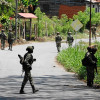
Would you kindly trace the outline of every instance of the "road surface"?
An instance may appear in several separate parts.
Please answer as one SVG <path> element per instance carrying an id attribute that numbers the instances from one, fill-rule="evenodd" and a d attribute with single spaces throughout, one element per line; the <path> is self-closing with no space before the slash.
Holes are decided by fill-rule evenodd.
<path id="1" fill-rule="evenodd" d="M 99 100 L 100 98 L 100 89 L 95 89 L 86 87 L 86 83 L 82 82 L 83 81 L 78 80 L 74 73 L 66 72 L 64 68 L 60 65 L 56 63 L 56 57 L 58 53 L 57 52 L 55 42 L 44 42 L 40 43 L 36 42 L 38 43 L 33 43 L 22 45 L 13 46 L 13 51 L 8 51 L 8 49 L 7 47 L 4 51 L 0 50 L 0 100 Z M 32 46 L 32 44 L 35 48 L 33 53 L 33 57 L 37 59 L 37 61 L 33 63 L 32 70 L 32 74 L 34 82 L 36 88 L 39 89 L 39 92 L 32 94 L 32 90 L 30 85 L 29 82 L 27 84 L 25 88 L 25 90 L 26 94 L 19 94 L 20 87 L 23 79 L 23 75 L 21 78 L 21 66 L 19 62 L 18 54 L 20 54 L 23 56 L 26 52 L 26 50 L 25 50 L 27 46 Z M 62 43 L 62 49 L 68 48 L 66 47 L 69 46 L 65 44 L 65 43 Z"/>

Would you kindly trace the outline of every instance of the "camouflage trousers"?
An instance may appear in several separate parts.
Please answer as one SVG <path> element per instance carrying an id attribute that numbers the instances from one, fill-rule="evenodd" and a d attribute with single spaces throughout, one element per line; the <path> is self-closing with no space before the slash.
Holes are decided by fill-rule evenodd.
<path id="1" fill-rule="evenodd" d="M 96 33 L 92 32 L 92 38 L 95 38 L 96 40 Z"/>
<path id="2" fill-rule="evenodd" d="M 87 86 L 93 86 L 94 74 L 94 70 L 93 66 L 88 66 L 86 67 L 87 73 Z"/>
<path id="3" fill-rule="evenodd" d="M 68 42 L 69 47 L 72 47 L 72 42 Z"/>
<path id="4" fill-rule="evenodd" d="M 57 51 L 60 52 L 61 44 L 62 43 L 56 43 Z"/>
<path id="5" fill-rule="evenodd" d="M 5 49 L 5 40 L 1 40 L 1 48 L 2 50 Z"/>
<path id="6" fill-rule="evenodd" d="M 12 43 L 9 43 L 9 50 L 12 50 Z"/>
<path id="7" fill-rule="evenodd" d="M 31 86 L 34 86 L 32 77 L 31 76 L 31 72 L 29 71 L 25 71 L 24 80 L 23 78 L 22 86 L 24 87 L 26 84 L 29 79 L 29 81 Z"/>

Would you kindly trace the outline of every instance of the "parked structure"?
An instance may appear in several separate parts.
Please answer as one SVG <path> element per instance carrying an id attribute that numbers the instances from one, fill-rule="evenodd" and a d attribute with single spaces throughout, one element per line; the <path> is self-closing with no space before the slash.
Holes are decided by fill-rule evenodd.
<path id="1" fill-rule="evenodd" d="M 41 11 L 46 13 L 47 15 L 51 17 L 52 16 L 57 16 L 61 17 L 62 14 L 66 14 L 69 18 L 72 18 L 75 13 L 76 15 L 78 11 L 84 11 L 85 9 L 85 2 L 84 1 L 86 0 L 40 0 L 38 1 L 39 3 L 38 7 L 39 6 L 41 10 Z"/>
<path id="2" fill-rule="evenodd" d="M 91 8 L 95 8 L 95 12 L 100 12 L 100 0 L 91 0 L 92 2 L 91 3 Z M 86 7 L 90 7 L 90 0 L 87 0 L 86 1 Z"/>

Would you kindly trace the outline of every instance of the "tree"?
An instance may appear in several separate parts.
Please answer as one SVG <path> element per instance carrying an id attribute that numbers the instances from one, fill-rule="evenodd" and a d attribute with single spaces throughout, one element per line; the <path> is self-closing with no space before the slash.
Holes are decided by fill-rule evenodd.
<path id="1" fill-rule="evenodd" d="M 10 20 L 9 18 L 14 16 L 14 7 L 15 3 L 11 3 L 14 1 L 12 0 L 4 0 L 0 1 L 0 14 L 1 18 L 0 16 L 0 21 L 4 27 L 9 28 Z"/>
<path id="2" fill-rule="evenodd" d="M 22 4 L 24 5 L 24 9 L 27 9 L 28 7 L 28 11 L 31 13 L 34 13 L 36 5 L 38 5 L 38 0 L 21 0 Z"/>
<path id="3" fill-rule="evenodd" d="M 82 31 L 86 28 L 90 29 L 90 8 L 88 7 L 84 12 L 80 11 L 79 13 L 78 11 L 78 15 L 74 15 L 73 18 L 74 20 L 77 19 L 83 24 L 83 26 L 81 30 Z M 96 13 L 94 8 L 92 8 L 91 13 L 91 25 L 96 24 L 96 25 L 100 23 L 100 13 Z"/>

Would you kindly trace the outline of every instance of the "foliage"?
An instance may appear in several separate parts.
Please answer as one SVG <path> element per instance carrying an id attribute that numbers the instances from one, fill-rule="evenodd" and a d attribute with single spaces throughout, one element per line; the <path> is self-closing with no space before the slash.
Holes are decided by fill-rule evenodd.
<path id="1" fill-rule="evenodd" d="M 57 59 L 62 65 L 64 65 L 65 68 L 69 71 L 71 71 L 77 73 L 79 78 L 82 79 L 86 79 L 86 67 L 82 66 L 81 60 L 83 59 L 85 54 L 87 50 L 87 46 L 89 45 L 82 43 L 84 42 L 80 42 L 79 45 L 76 46 L 72 48 L 71 47 L 67 49 L 63 50 L 58 54 Z M 97 65 L 98 67 L 98 75 L 99 73 L 100 74 L 100 42 L 94 42 L 96 43 L 92 43 L 98 45 L 97 48 L 98 46 L 98 50 L 95 55 L 97 57 L 98 61 Z M 99 83 L 100 85 L 100 78 L 98 77 L 99 75 L 97 76 L 96 75 L 95 82 L 95 83 Z"/>
<path id="2" fill-rule="evenodd" d="M 0 2 L 0 14 L 1 18 L 0 16 L 0 21 L 5 28 L 8 29 L 10 21 L 10 19 L 9 18 L 13 16 L 14 16 L 14 9 L 15 3 L 13 3 L 13 0 L 3 0 L 1 1 Z"/>
<path id="3" fill-rule="evenodd" d="M 15 13 L 13 12 L 14 10 L 13 6 L 15 5 L 12 3 L 10 3 L 14 0 L 2 0 L 4 1 L 0 1 L 0 16 L 4 15 L 11 16 Z"/>
<path id="4" fill-rule="evenodd" d="M 9 16 L 3 15 L 2 14 L 1 21 L 2 25 L 7 29 L 8 29 L 10 21 Z"/>
<path id="5" fill-rule="evenodd" d="M 31 3 L 33 5 L 37 5 L 38 4 L 38 0 L 21 0 L 22 4 L 26 7 L 28 7 Z"/>
<path id="6" fill-rule="evenodd" d="M 74 15 L 73 18 L 74 20 L 77 19 L 83 24 L 83 28 L 81 29 L 82 33 L 83 31 L 86 27 L 86 25 L 89 24 L 90 20 L 90 8 L 88 7 L 84 12 L 80 11 L 79 10 L 78 15 Z M 96 24 L 96 25 L 100 24 L 100 13 L 95 13 L 95 8 L 92 8 L 91 11 L 91 25 Z M 89 25 L 88 25 L 88 29 L 89 29 Z"/>

